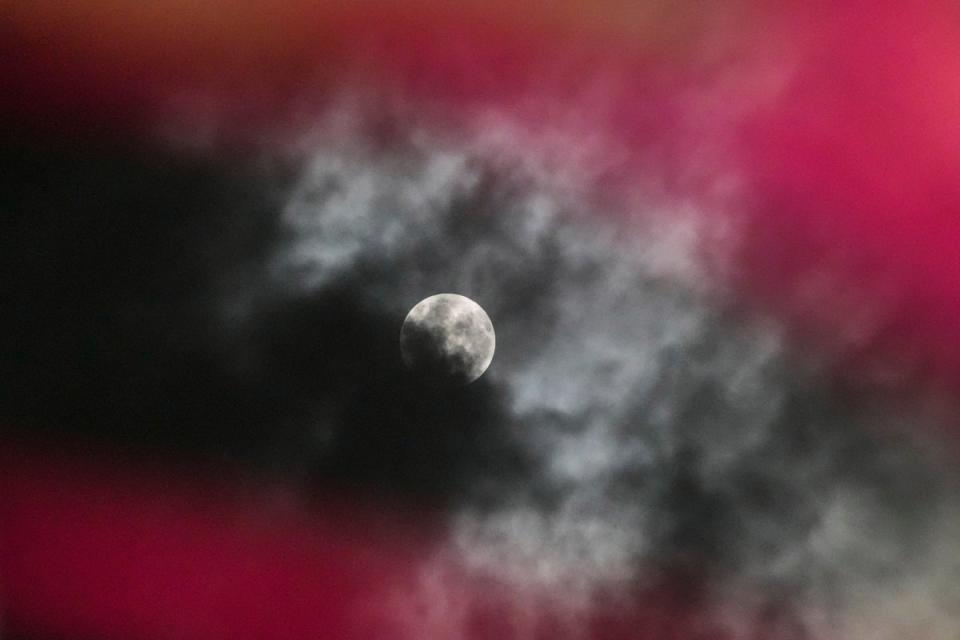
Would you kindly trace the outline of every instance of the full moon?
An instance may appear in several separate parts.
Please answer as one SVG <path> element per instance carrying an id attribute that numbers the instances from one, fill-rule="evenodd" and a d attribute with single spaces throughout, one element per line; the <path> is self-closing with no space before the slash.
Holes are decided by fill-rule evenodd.
<path id="1" fill-rule="evenodd" d="M 455 294 L 443 293 L 428 297 L 414 306 L 407 315 L 401 329 L 400 346 L 404 362 L 409 369 L 429 380 L 441 383 L 468 384 L 480 377 L 491 363 L 495 349 L 495 332 L 490 318 L 480 305 L 465 296 Z"/>

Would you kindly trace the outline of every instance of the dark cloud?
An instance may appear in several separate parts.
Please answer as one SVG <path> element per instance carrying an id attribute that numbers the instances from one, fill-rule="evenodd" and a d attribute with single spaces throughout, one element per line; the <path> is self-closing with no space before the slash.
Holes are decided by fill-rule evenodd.
<path id="1" fill-rule="evenodd" d="M 900 598 L 911 575 L 933 583 L 943 580 L 942 570 L 923 559 L 932 538 L 938 555 L 956 544 L 942 533 L 942 511 L 958 503 L 954 475 L 913 442 L 884 435 L 884 420 L 915 432 L 919 416 L 894 411 L 880 419 L 826 384 L 814 360 L 790 350 L 774 325 L 727 308 L 695 261 L 696 224 L 652 193 L 638 222 L 606 219 L 575 181 L 539 174 L 519 160 L 415 135 L 406 146 L 368 151 L 360 138 L 312 153 L 283 210 L 283 223 L 291 232 L 273 272 L 295 298 L 349 281 L 360 296 L 399 315 L 426 294 L 454 290 L 478 299 L 489 311 L 497 329 L 498 355 L 484 379 L 497 392 L 505 444 L 531 459 L 522 482 L 502 482 L 496 473 L 471 477 L 498 498 L 480 509 L 468 501 L 453 505 L 451 547 L 456 560 L 476 571 L 522 585 L 558 585 L 587 593 L 601 584 L 649 584 L 678 574 L 691 576 L 686 597 L 722 600 L 747 585 L 757 593 L 740 610 L 759 627 L 792 639 L 823 630 L 814 610 L 844 626 L 865 598 Z M 333 185 L 322 200 L 306 196 L 318 185 Z M 934 615 L 950 621 L 948 608 Z"/>
<path id="2" fill-rule="evenodd" d="M 127 149 L 61 149 L 11 145 L 4 158 L 4 260 L 15 277 L 3 280 L 4 306 L 16 312 L 3 316 L 3 409 L 11 430 L 118 445 L 140 455 L 155 454 L 236 462 L 265 469 L 304 484 L 305 489 L 335 486 L 411 498 L 444 499 L 468 491 L 471 477 L 492 464 L 508 472 L 521 466 L 523 456 L 509 447 L 497 426 L 504 422 L 497 392 L 485 382 L 440 393 L 402 371 L 397 342 L 402 316 L 365 297 L 366 283 L 385 264 L 355 271 L 320 291 L 285 298 L 264 290 L 264 270 L 282 238 L 277 202 L 270 195 L 282 191 L 282 167 L 268 173 L 250 163 L 186 159 Z M 222 306 L 236 290 L 257 292 L 256 308 L 237 332 L 227 328 Z"/>
<path id="3" fill-rule="evenodd" d="M 940 533 L 943 514 L 960 503 L 952 478 L 911 444 L 878 438 L 872 421 L 819 381 L 816 367 L 791 353 L 774 326 L 726 308 L 695 259 L 697 221 L 673 211 L 687 208 L 650 193 L 643 215 L 626 222 L 606 218 L 575 179 L 537 171 L 529 161 L 486 152 L 468 140 L 431 137 L 412 126 L 385 147 L 352 130 L 330 136 L 300 157 L 266 162 L 220 156 L 189 160 L 126 149 L 45 149 L 9 144 L 3 159 L 3 259 L 7 264 L 2 300 L 16 312 L 3 319 L 3 410 L 22 430 L 108 441 L 140 452 L 231 460 L 283 476 L 309 490 L 334 487 L 390 498 L 431 500 L 446 506 L 452 529 L 444 556 L 495 579 L 589 591 L 601 584 L 637 585 L 674 573 L 698 575 L 689 598 L 721 598 L 744 582 L 770 594 L 742 608 L 787 634 L 815 623 L 783 604 L 786 594 L 804 606 L 857 608 L 867 592 L 879 601 L 920 583 L 943 581 L 936 562 L 957 544 Z M 441 388 L 404 371 L 397 344 L 403 317 L 416 302 L 437 292 L 457 292 L 475 299 L 489 312 L 497 332 L 497 354 L 489 371 L 470 387 Z"/>

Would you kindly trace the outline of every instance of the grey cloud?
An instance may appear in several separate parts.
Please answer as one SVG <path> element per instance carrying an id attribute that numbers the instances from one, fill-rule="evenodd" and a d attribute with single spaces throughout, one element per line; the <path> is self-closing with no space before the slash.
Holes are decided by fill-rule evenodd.
<path id="1" fill-rule="evenodd" d="M 481 575 L 520 585 L 561 585 L 586 597 L 599 586 L 654 583 L 661 572 L 690 567 L 703 574 L 718 603 L 745 584 L 761 595 L 743 599 L 744 618 L 761 617 L 778 598 L 797 603 L 778 624 L 793 636 L 842 620 L 864 602 L 894 598 L 944 573 L 930 555 L 956 567 L 960 544 L 945 532 L 939 512 L 960 502 L 951 472 L 921 454 L 914 444 L 885 438 L 818 380 L 816 368 L 792 354 L 771 322 L 742 317 L 711 296 L 695 257 L 699 221 L 688 205 L 650 194 L 647 209 L 616 220 L 595 209 L 584 185 L 545 180 L 507 157 L 474 151 L 468 141 L 433 138 L 420 133 L 394 149 L 372 153 L 357 139 L 312 153 L 284 208 L 285 242 L 272 265 L 272 276 L 295 299 L 349 284 L 358 299 L 399 318 L 417 301 L 436 292 L 457 292 L 477 300 L 490 313 L 497 331 L 498 351 L 486 381 L 499 400 L 498 427 L 505 447 L 531 463 L 521 473 L 500 475 L 495 461 L 468 479 L 467 499 L 451 508 L 452 535 L 443 557 Z M 960 621 L 953 606 L 936 607 L 940 630 Z M 939 630 L 931 638 L 953 637 Z M 671 205 L 684 214 L 671 217 Z"/>

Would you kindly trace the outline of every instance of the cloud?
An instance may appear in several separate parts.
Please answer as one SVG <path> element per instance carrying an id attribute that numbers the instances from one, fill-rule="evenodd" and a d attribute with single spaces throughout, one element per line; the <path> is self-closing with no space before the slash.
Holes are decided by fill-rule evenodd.
<path id="1" fill-rule="evenodd" d="M 815 357 L 795 352 L 776 321 L 740 314 L 701 255 L 706 241 L 737 242 L 733 227 L 715 234 L 713 200 L 670 196 L 655 177 L 638 181 L 622 199 L 595 198 L 592 173 L 562 155 L 563 145 L 527 139 L 511 153 L 504 121 L 488 118 L 458 134 L 432 131 L 413 118 L 396 122 L 388 145 L 355 120 L 332 114 L 330 127 L 291 157 L 272 156 L 262 172 L 218 157 L 176 162 L 118 154 L 90 167 L 81 153 L 28 157 L 12 197 L 20 217 L 5 223 L 17 242 L 7 256 L 24 268 L 5 298 L 27 312 L 4 323 L 9 350 L 31 356 L 4 362 L 7 408 L 87 436 L 133 445 L 141 450 L 221 456 L 284 476 L 303 491 L 342 489 L 379 500 L 435 506 L 446 516 L 450 533 L 424 568 L 423 585 L 406 585 L 398 603 L 409 624 L 447 624 L 435 637 L 458 637 L 475 609 L 511 611 L 518 635 L 536 627 L 543 612 L 560 607 L 583 625 L 600 592 L 625 599 L 683 577 L 679 598 L 707 611 L 726 632 L 742 638 L 762 627 L 789 637 L 839 630 L 851 637 L 882 637 L 894 628 L 945 639 L 959 624 L 953 580 L 959 555 L 952 521 L 960 504 L 956 474 L 915 443 L 883 434 L 888 424 L 914 425 L 926 419 L 909 409 L 879 417 L 823 381 Z M 414 303 L 436 292 L 458 292 L 479 301 L 495 323 L 498 347 L 492 367 L 474 386 L 442 394 L 406 377 L 397 347 L 401 322 Z M 491 583 L 524 595 L 508 602 L 488 601 Z"/>
<path id="2" fill-rule="evenodd" d="M 543 178 L 506 154 L 463 138 L 430 137 L 418 130 L 393 149 L 370 151 L 360 139 L 312 153 L 283 211 L 287 239 L 273 264 L 273 275 L 294 299 L 344 287 L 366 305 L 398 318 L 420 298 L 445 290 L 475 298 L 489 311 L 498 332 L 498 354 L 481 387 L 495 396 L 497 423 L 472 423 L 526 463 L 503 476 L 495 458 L 471 467 L 458 500 L 451 505 L 451 536 L 439 562 L 534 594 L 558 589 L 580 604 L 613 584 L 626 593 L 678 571 L 705 585 L 719 610 L 740 607 L 739 621 L 723 623 L 730 634 L 763 625 L 791 638 L 812 632 L 860 607 L 864 594 L 899 593 L 914 581 L 938 580 L 917 557 L 923 538 L 951 545 L 934 514 L 945 504 L 960 504 L 949 470 L 935 466 L 913 443 L 882 438 L 869 415 L 860 414 L 821 382 L 816 363 L 791 351 L 773 321 L 739 315 L 724 304 L 719 281 L 714 289 L 698 257 L 705 218 L 689 201 L 673 203 L 661 193 L 649 193 L 644 208 L 626 217 L 605 215 L 574 176 Z M 948 628 L 955 613 L 937 608 L 940 628 Z M 737 604 L 728 602 L 729 593 L 745 593 Z M 524 607 L 545 606 L 533 597 Z M 908 414 L 890 420 L 918 420 Z M 451 417 L 449 429 L 463 428 Z"/>

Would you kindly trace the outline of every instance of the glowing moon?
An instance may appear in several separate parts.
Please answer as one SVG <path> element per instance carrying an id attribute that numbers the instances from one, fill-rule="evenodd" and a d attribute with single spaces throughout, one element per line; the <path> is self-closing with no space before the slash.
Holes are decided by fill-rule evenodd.
<path id="1" fill-rule="evenodd" d="M 406 365 L 410 370 L 433 381 L 468 384 L 481 376 L 492 361 L 495 349 L 495 332 L 490 318 L 480 305 L 465 296 L 445 293 L 431 296 L 423 300 L 413 307 L 406 317 L 401 330 L 400 342 L 401 354 Z"/>

